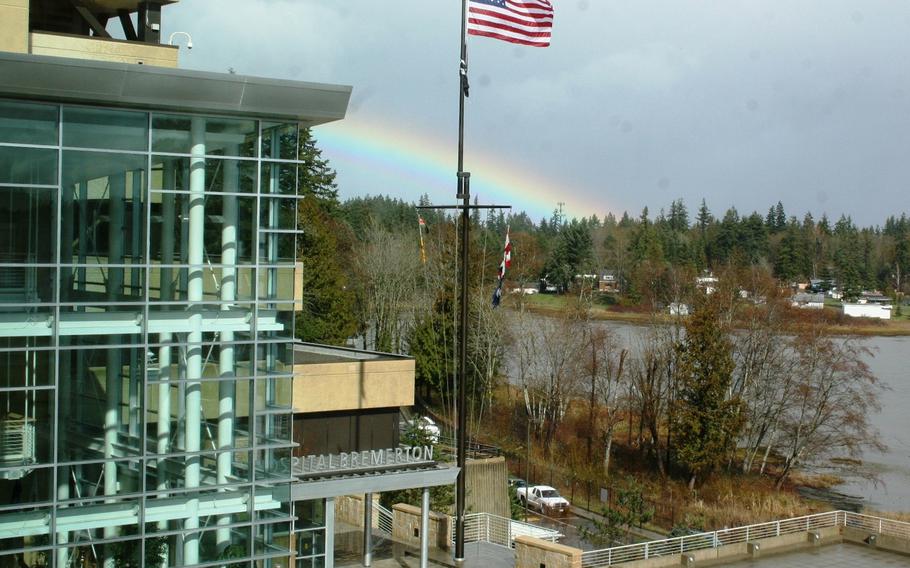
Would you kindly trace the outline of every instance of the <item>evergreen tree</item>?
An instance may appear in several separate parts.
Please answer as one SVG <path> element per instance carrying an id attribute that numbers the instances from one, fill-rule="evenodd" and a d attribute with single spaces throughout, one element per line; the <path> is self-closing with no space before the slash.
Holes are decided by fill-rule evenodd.
<path id="1" fill-rule="evenodd" d="M 336 219 L 339 207 L 335 172 L 323 157 L 309 129 L 301 129 L 299 134 L 298 157 L 303 163 L 298 169 L 299 194 L 305 197 L 297 202 L 297 228 L 303 232 L 297 237 L 297 259 L 303 264 L 302 281 L 303 305 L 295 326 L 295 335 L 305 341 L 342 345 L 356 331 L 356 318 L 354 314 L 354 295 L 348 287 L 348 279 L 342 261 L 350 256 L 354 240 L 348 229 Z M 283 136 L 279 144 L 293 144 L 293 137 Z"/>
<path id="2" fill-rule="evenodd" d="M 694 487 L 697 479 L 703 479 L 712 473 L 725 460 L 736 441 L 741 425 L 739 400 L 727 398 L 732 381 L 734 366 L 731 344 L 716 301 L 709 295 L 699 301 L 694 312 L 686 321 L 684 338 L 677 347 L 679 396 L 677 409 L 674 415 L 677 459 L 690 475 L 690 487 Z"/>
<path id="3" fill-rule="evenodd" d="M 357 325 L 354 309 L 355 296 L 348 286 L 348 279 L 341 261 L 351 256 L 353 239 L 348 230 L 325 211 L 315 196 L 309 196 L 298 201 L 298 225 L 303 232 L 298 236 L 297 257 L 303 265 L 302 277 L 303 303 L 300 314 L 296 321 L 296 337 L 303 341 L 342 345 L 355 333 Z"/>
<path id="4" fill-rule="evenodd" d="M 323 208 L 331 212 L 338 204 L 338 196 L 337 185 L 335 181 L 336 173 L 329 165 L 328 160 L 322 157 L 321 151 L 317 146 L 309 128 L 300 130 L 299 150 L 298 157 L 303 163 L 298 169 L 298 181 L 301 195 L 311 195 L 315 197 Z"/>

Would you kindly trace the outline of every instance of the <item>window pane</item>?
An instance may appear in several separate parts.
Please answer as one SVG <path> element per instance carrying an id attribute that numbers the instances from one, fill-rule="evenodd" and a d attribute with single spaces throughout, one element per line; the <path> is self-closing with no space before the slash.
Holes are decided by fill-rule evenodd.
<path id="1" fill-rule="evenodd" d="M 254 193 L 256 189 L 256 162 L 248 161 L 212 158 L 207 158 L 205 166 L 205 180 L 203 190 L 207 193 L 217 192 L 236 193 Z M 153 156 L 152 163 L 152 189 L 158 190 L 181 191 L 190 192 L 189 181 L 190 157 Z"/>
<path id="2" fill-rule="evenodd" d="M 18 351 L 0 351 L 0 369 L 5 370 L 0 381 L 0 387 L 6 388 L 13 387 L 28 387 L 52 385 L 54 381 L 55 363 L 54 351 L 48 350 L 34 350 L 36 342 L 47 345 L 47 338 L 0 338 L 0 347 L 5 349 L 18 348 Z"/>
<path id="3" fill-rule="evenodd" d="M 256 202 L 255 198 L 230 196 L 209 193 L 205 195 L 204 214 L 203 245 L 205 249 L 205 257 L 211 265 L 224 263 L 224 250 L 230 250 L 235 256 L 234 265 L 251 264 L 254 260 L 254 229 Z M 191 199 L 190 194 L 153 192 L 151 199 L 151 258 L 165 264 L 183 264 L 188 262 L 189 210 Z M 229 220 L 228 215 L 234 215 L 235 239 L 233 243 L 222 244 L 222 231 Z M 206 274 L 205 292 L 217 297 L 217 290 L 208 274 Z M 205 270 L 213 270 L 220 277 L 221 268 L 210 267 Z"/>
<path id="4" fill-rule="evenodd" d="M 0 263 L 51 263 L 55 261 L 54 232 L 56 225 L 56 189 L 0 188 Z"/>
<path id="5" fill-rule="evenodd" d="M 3 508 L 14 507 L 19 510 L 33 503 L 53 501 L 53 467 L 36 468 L 32 467 L 27 469 L 10 467 L 6 464 L 0 464 L 0 495 L 4 496 L 0 503 Z M 23 471 L 26 475 L 19 477 Z"/>
<path id="6" fill-rule="evenodd" d="M 16 304 L 49 303 L 55 301 L 55 295 L 56 269 L 51 267 L 37 267 L 25 265 L 7 266 L 0 268 L 0 304 Z M 22 311 L 32 311 L 33 309 L 22 308 Z M 35 320 L 31 319 L 31 325 L 35 325 Z"/>
<path id="7" fill-rule="evenodd" d="M 293 160 L 297 159 L 297 124 L 263 123 L 262 128 L 262 151 L 261 156 L 267 158 Z"/>
<path id="8" fill-rule="evenodd" d="M 257 121 L 251 120 L 215 118 L 207 118 L 206 123 L 206 132 L 205 136 L 206 154 L 213 155 L 256 157 L 256 143 L 258 136 L 258 128 Z"/>
<path id="9" fill-rule="evenodd" d="M 78 151 L 65 151 L 63 157 L 62 193 L 63 205 L 63 219 L 61 227 L 69 229 L 61 234 L 61 262 L 77 264 L 143 264 L 145 245 L 146 156 Z"/>
<path id="10" fill-rule="evenodd" d="M 261 189 L 262 193 L 269 193 L 287 195 L 297 195 L 297 176 L 298 166 L 293 164 L 270 162 L 262 162 L 262 184 Z"/>
<path id="11" fill-rule="evenodd" d="M 297 225 L 296 212 L 297 200 L 290 198 L 261 199 L 260 224 L 260 228 L 265 229 L 295 230 Z"/>
<path id="12" fill-rule="evenodd" d="M 156 190 L 185 191 L 189 191 L 189 158 L 164 156 L 152 156 L 151 189 Z"/>
<path id="13" fill-rule="evenodd" d="M 148 141 L 148 114 L 140 112 L 74 107 L 63 107 L 63 145 L 71 147 L 143 151 L 147 149 Z"/>
<path id="14" fill-rule="evenodd" d="M 258 136 L 256 121 L 250 120 L 214 118 L 155 114 L 153 118 L 152 150 L 156 152 L 190 154 L 192 145 L 192 125 L 194 120 L 204 122 L 204 133 L 205 155 L 213 155 L 254 157 L 256 148 L 255 142 Z"/>
<path id="15" fill-rule="evenodd" d="M 0 427 L 3 433 L 3 460 L 1 465 L 6 468 L 19 468 L 23 474 L 28 473 L 28 465 L 50 463 L 53 459 L 53 432 L 54 404 L 52 391 L 44 390 L 0 391 Z"/>
<path id="16" fill-rule="evenodd" d="M 252 161 L 229 160 L 209 159 L 206 164 L 206 192 L 251 193 L 256 191 L 255 181 L 256 177 L 256 163 Z"/>
<path id="17" fill-rule="evenodd" d="M 58 145 L 57 127 L 57 107 L 53 106 L 25 103 L 6 101 L 0 101 L 0 142 L 28 144 Z"/>
<path id="18" fill-rule="evenodd" d="M 263 245 L 260 249 L 260 263 L 265 264 L 284 264 L 295 262 L 296 249 L 295 245 L 297 235 L 290 233 L 262 233 L 260 237 L 263 241 Z"/>
<path id="19" fill-rule="evenodd" d="M 191 116 L 176 116 L 154 114 L 152 120 L 152 151 L 156 152 L 177 153 L 189 154 L 190 150 L 190 140 Z"/>
<path id="20" fill-rule="evenodd" d="M 136 347 L 119 349 L 94 348 L 90 349 L 61 350 L 61 382 L 66 381 L 72 396 L 60 396 L 60 444 L 58 450 L 61 460 L 102 460 L 105 456 L 104 441 L 108 432 L 112 437 L 117 456 L 139 455 L 140 451 L 140 438 L 142 431 L 142 378 L 144 374 L 144 349 Z M 64 358 L 68 375 L 64 375 Z M 88 444 L 87 440 L 98 440 Z"/>
<path id="21" fill-rule="evenodd" d="M 27 148 L 0 146 L 0 183 L 56 185 L 57 181 L 57 151 L 53 149 Z"/>

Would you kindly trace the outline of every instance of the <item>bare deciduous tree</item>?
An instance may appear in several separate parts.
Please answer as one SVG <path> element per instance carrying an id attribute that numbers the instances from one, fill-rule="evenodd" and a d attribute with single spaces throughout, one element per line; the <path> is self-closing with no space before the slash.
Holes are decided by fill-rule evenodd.
<path id="1" fill-rule="evenodd" d="M 879 409 L 878 394 L 882 388 L 863 360 L 871 354 L 856 338 L 833 339 L 817 328 L 798 336 L 794 339 L 793 348 L 797 361 L 791 405 L 782 422 L 781 448 L 784 461 L 777 475 L 776 487 L 780 488 L 793 469 L 800 464 L 811 463 L 830 456 L 859 457 L 865 448 L 884 448 L 868 419 L 870 412 Z"/>
<path id="2" fill-rule="evenodd" d="M 367 345 L 376 350 L 400 353 L 404 347 L 403 340 L 408 322 L 412 321 L 414 305 L 417 294 L 420 257 L 414 240 L 405 235 L 392 233 L 377 225 L 372 225 L 367 231 L 364 245 L 356 259 L 363 292 L 362 318 L 366 328 Z"/>

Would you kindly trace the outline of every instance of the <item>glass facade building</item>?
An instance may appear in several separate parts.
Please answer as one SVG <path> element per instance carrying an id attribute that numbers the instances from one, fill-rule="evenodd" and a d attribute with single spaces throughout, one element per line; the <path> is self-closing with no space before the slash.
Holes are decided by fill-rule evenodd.
<path id="1" fill-rule="evenodd" d="M 294 309 L 299 297 L 295 248 L 298 188 L 298 122 L 278 119 L 53 103 L 34 98 L 0 99 L 0 565 L 98 566 L 285 565 L 292 549 L 290 509 Z"/>

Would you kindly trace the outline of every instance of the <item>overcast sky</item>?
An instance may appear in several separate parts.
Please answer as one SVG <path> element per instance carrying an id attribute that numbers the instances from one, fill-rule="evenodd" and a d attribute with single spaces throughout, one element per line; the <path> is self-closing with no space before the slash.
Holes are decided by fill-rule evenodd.
<path id="1" fill-rule="evenodd" d="M 895 0 L 636 0 L 552 0 L 556 14 L 551 48 L 520 47 L 487 38 L 469 39 L 471 94 L 467 107 L 466 169 L 473 173 L 473 190 L 485 202 L 507 202 L 539 219 L 563 201 L 571 215 L 656 211 L 681 197 L 693 213 L 703 197 L 717 216 L 733 205 L 742 213 L 764 212 L 780 199 L 790 214 L 848 214 L 861 224 L 881 224 L 887 215 L 910 209 L 910 2 Z M 193 34 L 194 50 L 181 52 L 182 67 L 262 76 L 352 85 L 355 91 L 345 120 L 316 129 L 317 138 L 336 170 L 342 196 L 383 193 L 411 200 L 426 192 L 437 204 L 454 202 L 457 131 L 457 78 L 460 2 L 453 0 L 186 0 L 164 9 L 164 34 L 179 30 Z"/>

